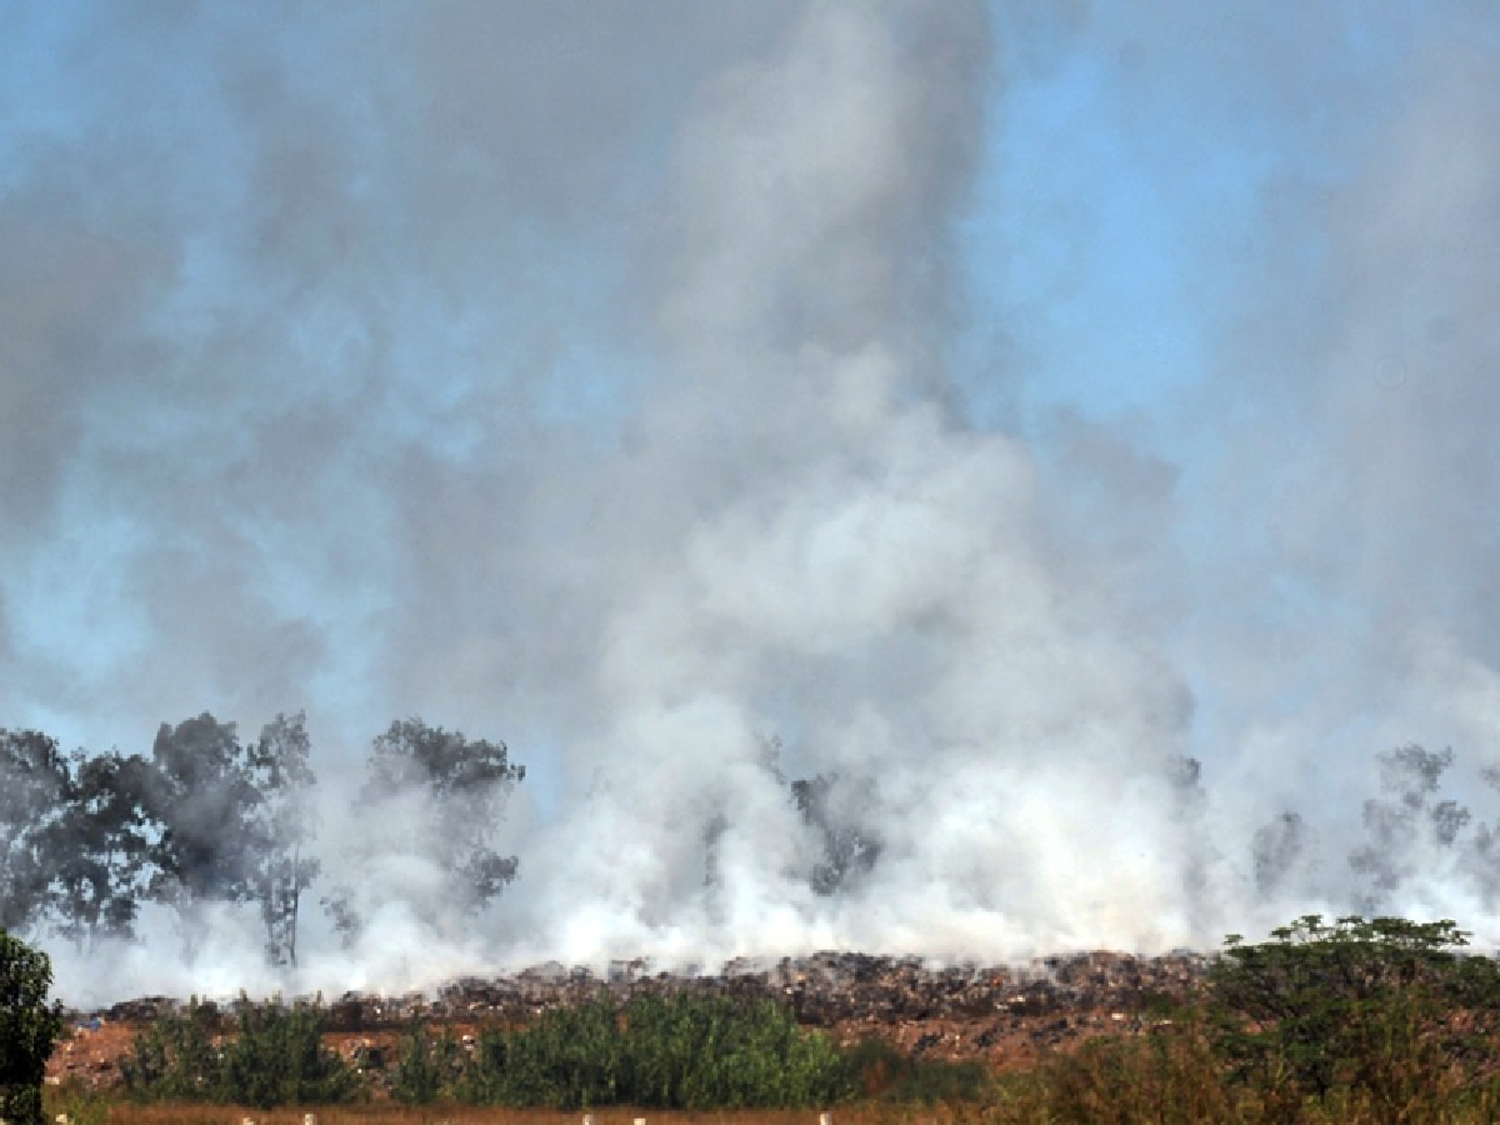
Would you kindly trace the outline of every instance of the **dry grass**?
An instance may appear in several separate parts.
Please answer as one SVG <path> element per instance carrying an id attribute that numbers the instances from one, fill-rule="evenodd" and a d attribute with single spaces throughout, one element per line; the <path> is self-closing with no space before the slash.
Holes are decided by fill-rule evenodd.
<path id="1" fill-rule="evenodd" d="M 581 1125 L 584 1113 L 471 1107 L 408 1107 L 385 1103 L 351 1106 L 256 1111 L 224 1106 L 139 1105 L 120 1101 L 106 1107 L 107 1125 L 239 1125 L 247 1119 L 258 1125 L 304 1125 L 304 1114 L 313 1113 L 318 1125 Z M 762 1110 L 703 1112 L 650 1111 L 613 1107 L 590 1112 L 596 1125 L 631 1125 L 642 1117 L 651 1125 L 819 1125 L 819 1112 L 812 1110 Z M 979 1107 L 928 1107 L 867 1105 L 840 1107 L 832 1111 L 834 1125 L 970 1125 L 981 1120 Z"/>

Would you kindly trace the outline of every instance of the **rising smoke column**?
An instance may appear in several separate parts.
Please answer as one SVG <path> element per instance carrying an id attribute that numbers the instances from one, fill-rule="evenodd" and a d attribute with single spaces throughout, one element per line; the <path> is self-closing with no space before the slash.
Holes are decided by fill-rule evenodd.
<path id="1" fill-rule="evenodd" d="M 1146 634 L 1047 527 L 1032 458 L 1012 439 L 966 428 L 937 394 L 953 293 L 951 225 L 973 173 L 989 32 L 984 11 L 966 6 L 808 4 L 771 51 L 738 64 L 707 85 L 677 144 L 655 323 L 670 366 L 653 386 L 590 510 L 601 515 L 585 552 L 610 567 L 583 580 L 613 593 L 584 656 L 599 726 L 576 729 L 567 753 L 590 787 L 528 868 L 543 950 L 572 961 L 638 950 L 687 959 L 833 946 L 952 955 L 1006 955 L 1097 941 L 1160 947 L 1194 934 L 1168 763 L 1181 750 L 1192 703 Z M 844 897 L 819 897 L 805 879 L 807 838 L 765 752 L 768 737 L 783 736 L 790 769 L 858 779 L 884 846 L 870 877 Z M 704 837 L 716 833 L 716 879 L 704 887 Z"/>
<path id="2" fill-rule="evenodd" d="M 1249 507 L 1266 528 L 1258 573 L 1237 569 L 1240 594 L 1275 626 L 1266 645 L 1247 635 L 1237 655 L 1209 656 L 1209 675 L 1225 688 L 1222 722 L 1241 704 L 1257 713 L 1237 723 L 1238 773 L 1247 792 L 1313 807 L 1332 801 L 1355 813 L 1378 789 L 1372 755 L 1413 742 L 1456 755 L 1443 793 L 1473 807 L 1474 817 L 1493 822 L 1498 806 L 1480 775 L 1496 768 L 1500 695 L 1492 597 L 1500 562 L 1493 522 L 1500 468 L 1487 437 L 1500 410 L 1494 383 L 1500 344 L 1489 308 L 1500 293 L 1500 267 L 1486 250 L 1500 229 L 1500 147 L 1483 122 L 1500 104 L 1493 68 L 1494 28 L 1455 5 L 1409 28 L 1419 43 L 1379 99 L 1385 112 L 1367 132 L 1351 126 L 1331 138 L 1348 173 L 1332 181 L 1287 182 L 1265 208 L 1283 215 L 1253 252 L 1265 280 L 1224 347 L 1226 362 L 1215 384 L 1240 419 L 1252 389 L 1267 439 L 1238 441 L 1214 481 L 1223 494 L 1244 500 L 1217 513 L 1218 529 Z M 1473 827 L 1448 848 L 1429 830 L 1402 860 L 1412 874 L 1378 904 L 1386 911 L 1463 919 L 1489 943 L 1498 937 L 1492 873 L 1464 867 Z M 1348 903 L 1352 877 L 1346 856 L 1370 837 L 1367 823 L 1330 838 L 1319 872 L 1309 873 L 1327 902 Z M 1240 691 L 1257 678 L 1235 675 L 1258 658 L 1277 671 L 1262 690 Z M 1369 93 L 1333 85 L 1335 104 Z M 1225 643 L 1236 635 L 1203 628 L 1200 635 Z M 1315 256 L 1304 239 L 1317 231 Z"/>
<path id="3" fill-rule="evenodd" d="M 978 137 L 976 33 L 951 13 L 809 7 L 778 47 L 716 81 L 684 132 L 657 323 L 675 375 L 651 388 L 599 512 L 649 512 L 646 543 L 602 520 L 602 542 L 641 550 L 598 635 L 599 731 L 580 730 L 570 760 L 591 785 L 567 826 L 570 862 L 537 883 L 548 946 L 582 958 L 641 948 L 693 956 L 824 944 L 985 957 L 1080 945 L 1212 945 L 1225 930 L 1272 925 L 1302 910 L 1454 913 L 1487 934 L 1495 880 L 1471 851 L 1483 834 L 1445 840 L 1441 820 L 1400 844 L 1405 881 L 1374 902 L 1352 857 L 1372 845 L 1368 801 L 1388 800 L 1375 755 L 1414 740 L 1459 747 L 1469 766 L 1446 782 L 1491 820 L 1494 802 L 1474 776 L 1492 763 L 1497 678 L 1485 608 L 1496 569 L 1489 523 L 1496 459 L 1487 452 L 1496 344 L 1482 309 L 1500 290 L 1483 233 L 1495 230 L 1500 161 L 1483 125 L 1497 90 L 1456 9 L 1429 26 L 1373 124 L 1355 109 L 1367 77 L 1317 71 L 1313 56 L 1338 54 L 1351 29 L 1326 12 L 1293 30 L 1268 19 L 1240 20 L 1256 58 L 1208 78 L 1229 37 L 1189 64 L 1169 22 L 1100 21 L 1098 50 L 1119 36 L 1129 95 L 1162 111 L 1153 57 L 1224 90 L 1221 111 L 1288 119 L 1321 102 L 1344 115 L 1328 139 L 1338 172 L 1265 179 L 1202 384 L 1183 396 L 1181 416 L 1212 440 L 1180 477 L 1127 428 L 1069 425 L 1067 442 L 1037 453 L 997 434 L 966 428 L 939 393 L 951 281 L 950 224 L 962 208 Z M 783 734 L 801 770 L 858 779 L 884 846 L 870 878 L 832 902 L 804 886 L 805 845 L 763 754 L 769 733 Z M 1059 513 L 1047 474 L 1106 497 L 1086 535 Z M 1257 840 L 1287 869 L 1273 884 L 1257 880 Z M 715 884 L 701 887 L 703 837 L 714 837 Z M 1186 754 L 1209 757 L 1205 783 L 1180 770 Z M 1157 538 L 1132 542 L 1135 513 Z"/>

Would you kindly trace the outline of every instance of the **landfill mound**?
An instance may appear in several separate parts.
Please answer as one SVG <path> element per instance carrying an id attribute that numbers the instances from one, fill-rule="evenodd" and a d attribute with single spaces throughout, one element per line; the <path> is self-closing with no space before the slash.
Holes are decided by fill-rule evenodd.
<path id="1" fill-rule="evenodd" d="M 434 993 L 392 996 L 350 992 L 326 1005 L 328 1040 L 365 1071 L 380 1071 L 394 1058 L 396 1040 L 415 1022 L 449 1026 L 468 1036 L 486 1026 L 522 1026 L 550 1010 L 607 995 L 622 1003 L 639 996 L 680 993 L 736 999 L 773 998 L 788 1005 L 802 1025 L 823 1029 L 845 1043 L 876 1036 L 916 1055 L 980 1059 L 999 1069 L 1028 1065 L 1043 1051 L 1067 1048 L 1098 1033 L 1141 1032 L 1164 1021 L 1169 1006 L 1191 998 L 1203 982 L 1208 959 L 1189 951 L 1148 958 L 1106 951 L 1045 958 L 1022 965 L 934 967 L 916 959 L 827 952 L 770 962 L 737 960 L 713 974 L 655 973 L 645 961 L 615 963 L 604 974 L 552 963 L 497 977 L 458 979 Z M 74 1013 L 71 1036 L 60 1045 L 49 1066 L 49 1080 L 108 1087 L 118 1080 L 120 1058 L 129 1051 L 135 1031 L 182 1005 L 177 999 L 154 997 L 128 1001 L 94 1013 Z"/>

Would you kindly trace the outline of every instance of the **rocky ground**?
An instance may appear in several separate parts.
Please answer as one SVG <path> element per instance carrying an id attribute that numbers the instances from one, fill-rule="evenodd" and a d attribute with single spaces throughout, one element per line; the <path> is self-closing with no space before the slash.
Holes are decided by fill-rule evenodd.
<path id="1" fill-rule="evenodd" d="M 677 991 L 742 998 L 772 996 L 789 1004 L 804 1025 L 825 1029 L 844 1042 L 877 1035 L 917 1054 L 981 1059 L 997 1068 L 1025 1067 L 1042 1051 L 1068 1048 L 1099 1032 L 1141 1031 L 1161 1020 L 1166 1005 L 1189 997 L 1202 983 L 1206 962 L 1199 954 L 1183 953 L 1151 958 L 1103 952 L 1043 959 L 1023 966 L 930 968 L 918 961 L 833 952 L 769 963 L 734 962 L 715 975 L 684 976 L 653 973 L 641 962 L 617 964 L 604 976 L 551 964 L 504 977 L 457 980 L 436 994 L 393 997 L 349 993 L 328 1005 L 329 1038 L 338 1050 L 364 1067 L 380 1069 L 392 1061 L 397 1040 L 414 1019 L 444 1023 L 467 1035 L 489 1024 L 519 1025 L 554 1007 L 609 993 L 622 1002 L 636 995 Z M 98 1012 L 72 1014 L 70 1037 L 59 1046 L 49 1066 L 49 1081 L 108 1086 L 118 1081 L 120 1058 L 128 1052 L 137 1029 L 178 1004 L 166 998 L 143 998 Z"/>

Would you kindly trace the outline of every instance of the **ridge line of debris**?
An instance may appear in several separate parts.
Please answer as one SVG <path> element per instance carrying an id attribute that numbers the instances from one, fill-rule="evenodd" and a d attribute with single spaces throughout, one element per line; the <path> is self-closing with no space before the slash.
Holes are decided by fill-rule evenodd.
<path id="1" fill-rule="evenodd" d="M 1160 1001 L 1182 1001 L 1200 988 L 1211 958 L 1187 950 L 1151 957 L 1100 951 L 1041 958 L 1019 965 L 932 967 L 918 958 L 829 951 L 771 962 L 742 958 L 725 963 L 717 974 L 653 971 L 648 960 L 614 961 L 603 974 L 552 962 L 510 974 L 455 979 L 434 992 L 389 996 L 350 991 L 326 1005 L 327 1025 L 330 1031 L 358 1032 L 405 1026 L 415 1021 L 521 1024 L 549 1011 L 606 995 L 623 1004 L 638 996 L 679 993 L 744 1000 L 769 997 L 788 1004 L 801 1024 L 825 1028 L 854 1021 L 892 1025 L 914 1020 L 991 1018 L 1006 1015 L 1033 1018 L 1063 1012 L 1106 1008 L 1137 1011 Z M 143 1023 L 180 1008 L 179 1000 L 144 996 L 89 1014 L 115 1022 Z"/>

